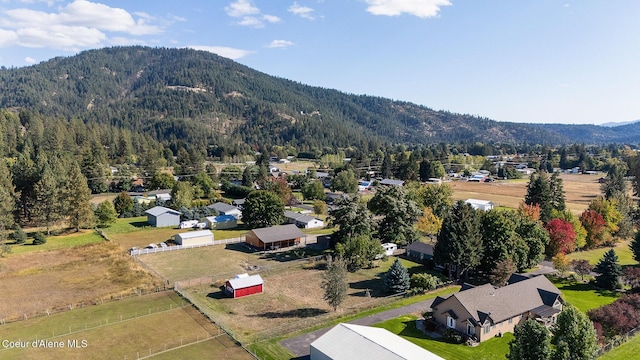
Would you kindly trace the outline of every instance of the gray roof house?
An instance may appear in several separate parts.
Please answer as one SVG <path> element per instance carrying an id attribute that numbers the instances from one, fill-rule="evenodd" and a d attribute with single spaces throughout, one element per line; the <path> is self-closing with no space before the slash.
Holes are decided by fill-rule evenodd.
<path id="1" fill-rule="evenodd" d="M 310 360 L 317 360 L 375 360 L 444 360 L 441 357 L 385 329 L 345 323 L 340 323 L 310 344 Z"/>
<path id="2" fill-rule="evenodd" d="M 237 219 L 241 219 L 242 215 L 242 214 L 241 210 L 236 207 L 235 206 L 220 202 L 215 203 L 207 206 L 207 208 L 214 210 L 216 210 L 219 214 L 220 215 L 231 215 L 235 217 Z"/>
<path id="3" fill-rule="evenodd" d="M 384 179 L 380 181 L 380 185 L 389 186 L 402 186 L 404 185 L 404 181 L 402 180 L 388 179 Z"/>
<path id="4" fill-rule="evenodd" d="M 160 206 L 156 206 L 144 212 L 147 216 L 147 222 L 151 225 L 156 227 L 160 227 L 179 226 L 180 222 L 180 218 L 181 212 L 168 208 Z"/>
<path id="5" fill-rule="evenodd" d="M 295 224 L 298 228 L 319 228 L 324 227 L 324 221 L 311 216 L 287 210 L 285 210 L 284 215 L 285 219 L 285 223 L 291 224 Z"/>
<path id="6" fill-rule="evenodd" d="M 422 260 L 429 260 L 433 258 L 433 245 L 425 243 L 418 241 L 412 243 L 406 247 L 406 256 L 413 259 Z"/>
<path id="7" fill-rule="evenodd" d="M 498 288 L 488 284 L 474 287 L 470 285 L 465 286 L 458 292 L 445 297 L 437 297 L 431 305 L 434 320 L 447 328 L 451 328 L 480 342 L 501 334 L 514 331 L 515 326 L 520 324 L 531 317 L 548 326 L 554 324 L 558 314 L 562 311 L 563 303 L 561 296 L 561 291 L 544 276 L 540 275 L 535 277 L 517 276 L 512 276 L 508 285 Z"/>

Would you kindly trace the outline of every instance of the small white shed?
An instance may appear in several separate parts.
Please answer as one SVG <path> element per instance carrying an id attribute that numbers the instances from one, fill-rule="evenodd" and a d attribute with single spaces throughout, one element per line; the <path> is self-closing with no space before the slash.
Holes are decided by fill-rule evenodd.
<path id="1" fill-rule="evenodd" d="M 174 235 L 175 241 L 178 245 L 188 246 L 203 245 L 213 245 L 214 241 L 214 234 L 209 230 L 203 230 L 199 231 L 192 231 L 178 234 Z"/>
<path id="2" fill-rule="evenodd" d="M 474 199 L 468 199 L 464 203 L 470 204 L 474 209 L 486 211 L 492 210 L 494 207 L 494 203 L 490 201 Z"/>
<path id="3" fill-rule="evenodd" d="M 392 256 L 394 253 L 398 248 L 396 244 L 394 243 L 383 243 L 381 245 L 384 250 L 384 254 L 387 256 Z"/>

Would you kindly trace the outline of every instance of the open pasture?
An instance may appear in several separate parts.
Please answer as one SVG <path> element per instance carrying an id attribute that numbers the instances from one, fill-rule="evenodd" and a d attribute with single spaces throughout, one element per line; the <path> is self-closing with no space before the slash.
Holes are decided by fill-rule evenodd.
<path id="1" fill-rule="evenodd" d="M 116 244 L 104 242 L 70 248 L 13 255 L 0 259 L 0 285 L 6 295 L 0 303 L 0 319 L 7 321 L 18 318 L 30 317 L 35 314 L 43 314 L 48 310 L 52 312 L 82 303 L 87 304 L 114 296 L 127 295 L 140 290 L 152 290 L 163 284 L 141 267 Z"/>
<path id="2" fill-rule="evenodd" d="M 524 179 L 515 181 L 497 181 L 488 183 L 484 183 L 460 181 L 454 181 L 450 183 L 454 190 L 453 196 L 455 200 L 465 200 L 469 198 L 473 198 L 492 201 L 498 206 L 503 206 L 516 209 L 526 196 L 528 180 Z M 597 180 L 603 175 L 560 174 L 560 177 L 563 181 L 563 187 L 565 195 L 567 208 L 577 215 L 581 214 L 588 206 L 589 202 L 596 198 L 600 193 L 600 185 Z"/>
<path id="3" fill-rule="evenodd" d="M 4 339 L 27 341 L 31 344 L 36 339 L 63 343 L 65 347 L 57 348 L 29 347 L 25 349 L 0 349 L 0 357 L 4 359 L 49 359 L 53 358 L 66 359 L 134 359 L 160 353 L 160 358 L 195 358 L 204 351 L 212 351 L 225 354 L 224 358 L 235 359 L 251 359 L 252 357 L 194 308 L 172 291 L 143 296 L 139 296 L 105 304 L 78 309 L 62 313 L 4 325 L 3 330 Z M 85 347 L 73 348 L 68 346 L 68 341 L 85 341 Z"/>

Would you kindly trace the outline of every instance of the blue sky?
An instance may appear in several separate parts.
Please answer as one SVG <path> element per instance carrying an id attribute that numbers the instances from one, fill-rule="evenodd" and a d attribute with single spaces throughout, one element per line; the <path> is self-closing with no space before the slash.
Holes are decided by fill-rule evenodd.
<path id="1" fill-rule="evenodd" d="M 483 116 L 500 121 L 547 123 L 592 124 L 640 120 L 640 0 L 590 0 L 570 1 L 536 0 L 196 0 L 163 1 L 155 0 L 0 0 L 0 66 L 26 66 L 58 56 L 70 56 L 87 49 L 118 45 L 141 45 L 171 47 L 190 47 L 212 51 L 265 73 L 312 85 L 358 94 L 366 94 L 413 102 L 435 109 Z"/>

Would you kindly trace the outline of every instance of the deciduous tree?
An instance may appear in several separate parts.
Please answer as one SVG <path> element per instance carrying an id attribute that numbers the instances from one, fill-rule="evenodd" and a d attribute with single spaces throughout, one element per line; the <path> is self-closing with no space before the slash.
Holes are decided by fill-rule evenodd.
<path id="1" fill-rule="evenodd" d="M 368 203 L 368 207 L 373 214 L 383 217 L 378 223 L 377 236 L 382 243 L 390 242 L 400 245 L 409 244 L 420 238 L 414 226 L 420 215 L 420 211 L 415 202 L 407 197 L 402 187 L 391 186 L 389 187 L 378 188 L 375 195 Z"/>
<path id="2" fill-rule="evenodd" d="M 96 220 L 98 227 L 106 227 L 116 222 L 117 218 L 117 213 L 111 201 L 105 200 L 99 204 L 95 211 Z"/>
<path id="3" fill-rule="evenodd" d="M 360 197 L 355 196 L 339 199 L 334 202 L 335 207 L 329 211 L 329 220 L 331 225 L 339 227 L 332 236 L 337 242 L 341 242 L 359 235 L 371 235 L 373 230 L 372 217 L 370 212 L 367 208 L 365 204 L 360 201 Z"/>
<path id="4" fill-rule="evenodd" d="M 581 280 L 584 280 L 584 275 L 586 275 L 590 274 L 593 269 L 593 267 L 589 262 L 588 260 L 584 259 L 575 259 L 577 260 L 572 260 L 570 263 L 571 268 L 579 275 L 581 276 Z"/>
<path id="5" fill-rule="evenodd" d="M 575 243 L 576 235 L 572 224 L 564 220 L 558 219 L 553 219 L 545 225 L 545 227 L 549 233 L 549 244 L 547 245 L 546 252 L 547 256 L 553 257 L 559 253 L 567 254 L 575 251 L 576 247 Z"/>
<path id="6" fill-rule="evenodd" d="M 382 246 L 378 240 L 372 238 L 368 235 L 361 234 L 351 238 L 348 238 L 337 244 L 335 249 L 337 254 L 347 263 L 347 268 L 351 273 L 363 268 L 370 268 L 374 259 L 383 252 Z"/>
<path id="7" fill-rule="evenodd" d="M 573 306 L 567 305 L 558 316 L 557 321 L 552 330 L 553 336 L 551 342 L 556 346 L 557 350 L 553 358 L 555 360 L 591 360 L 596 358 L 599 348 L 597 342 L 596 332 L 593 324 L 586 315 Z"/>
<path id="8" fill-rule="evenodd" d="M 348 294 L 349 285 L 347 277 L 347 270 L 345 261 L 339 258 L 333 258 L 329 257 L 327 265 L 327 270 L 323 272 L 321 286 L 324 290 L 323 299 L 336 311 L 338 306 L 345 300 Z"/>
<path id="9" fill-rule="evenodd" d="M 250 193 L 247 197 L 242 210 L 242 219 L 250 228 L 260 228 L 267 227 L 279 224 L 284 220 L 284 204 L 281 197 L 277 194 L 269 191 L 262 190 L 258 190 Z"/>

